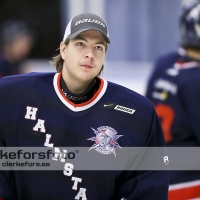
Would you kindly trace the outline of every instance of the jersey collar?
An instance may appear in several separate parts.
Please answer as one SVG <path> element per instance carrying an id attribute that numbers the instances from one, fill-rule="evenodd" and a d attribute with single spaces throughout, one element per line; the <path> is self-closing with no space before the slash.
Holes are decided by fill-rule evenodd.
<path id="1" fill-rule="evenodd" d="M 65 106 L 66 106 L 71 110 L 75 112 L 77 112 L 85 110 L 91 107 L 97 103 L 101 98 L 104 94 L 107 88 L 107 81 L 103 79 L 98 77 L 100 81 L 100 86 L 99 88 L 93 97 L 89 100 L 83 103 L 79 104 L 75 104 L 65 97 L 60 86 L 61 73 L 56 73 L 54 76 L 53 83 L 55 91 L 58 97 L 62 102 Z"/>

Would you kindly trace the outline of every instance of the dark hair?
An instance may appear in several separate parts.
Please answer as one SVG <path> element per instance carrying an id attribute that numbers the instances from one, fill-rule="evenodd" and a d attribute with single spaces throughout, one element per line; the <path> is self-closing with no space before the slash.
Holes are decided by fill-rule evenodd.
<path id="1" fill-rule="evenodd" d="M 52 56 L 52 61 L 51 59 L 50 64 L 56 67 L 57 72 L 61 72 L 63 67 L 64 60 L 63 60 L 59 50 L 61 49 L 59 48 L 55 50 L 59 52 L 59 53 L 53 57 Z M 66 46 L 68 46 L 70 39 L 67 38 L 64 43 L 65 43 Z"/>

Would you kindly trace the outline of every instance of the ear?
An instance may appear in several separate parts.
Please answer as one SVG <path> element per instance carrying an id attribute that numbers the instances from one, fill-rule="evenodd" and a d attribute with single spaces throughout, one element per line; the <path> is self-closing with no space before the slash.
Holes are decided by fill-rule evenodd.
<path id="1" fill-rule="evenodd" d="M 65 53 L 66 46 L 64 42 L 62 41 L 60 44 L 60 54 L 63 60 L 65 59 L 65 55 L 66 51 Z"/>

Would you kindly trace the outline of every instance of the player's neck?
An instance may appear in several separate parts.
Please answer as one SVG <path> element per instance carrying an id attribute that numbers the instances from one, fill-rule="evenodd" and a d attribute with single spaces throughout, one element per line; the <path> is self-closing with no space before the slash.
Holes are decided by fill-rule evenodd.
<path id="1" fill-rule="evenodd" d="M 192 49 L 186 49 L 186 54 L 187 56 L 196 60 L 200 61 L 200 51 L 196 51 Z"/>
<path id="2" fill-rule="evenodd" d="M 98 89 L 99 87 L 99 81 L 96 79 L 94 79 L 88 87 L 81 93 L 76 94 L 76 93 L 71 92 L 68 88 L 63 78 L 61 76 L 61 82 L 60 82 L 63 94 L 71 101 L 76 104 L 84 103 L 85 102 L 92 98 Z"/>
<path id="3" fill-rule="evenodd" d="M 62 73 L 62 77 L 65 83 L 66 84 L 69 91 L 75 94 L 79 94 L 84 92 L 90 84 L 93 81 L 91 80 L 86 81 L 84 80 L 74 78 L 73 74 L 69 74 L 68 72 L 64 71 L 66 69 L 63 69 Z"/>

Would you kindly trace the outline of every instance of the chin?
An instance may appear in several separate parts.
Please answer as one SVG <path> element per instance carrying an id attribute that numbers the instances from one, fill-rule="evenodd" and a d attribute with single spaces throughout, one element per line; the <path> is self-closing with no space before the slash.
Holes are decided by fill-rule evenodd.
<path id="1" fill-rule="evenodd" d="M 88 82 L 94 79 L 97 75 L 93 75 L 83 74 L 80 76 L 79 77 L 80 81 L 87 82 Z"/>

